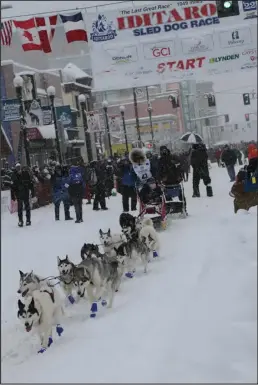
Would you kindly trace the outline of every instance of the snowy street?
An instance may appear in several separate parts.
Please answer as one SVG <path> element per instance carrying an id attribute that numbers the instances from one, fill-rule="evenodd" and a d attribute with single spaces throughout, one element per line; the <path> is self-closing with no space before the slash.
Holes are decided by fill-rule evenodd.
<path id="1" fill-rule="evenodd" d="M 92 206 L 84 205 L 84 223 L 75 225 L 74 221 L 64 222 L 62 206 L 60 222 L 54 221 L 54 208 L 50 206 L 32 211 L 32 227 L 17 228 L 17 214 L 2 214 L 2 291 L 2 383 L 41 383 L 138 382 L 142 383 L 183 382 L 238 382 L 255 383 L 257 379 L 257 208 L 252 208 L 248 215 L 240 211 L 236 216 L 233 211 L 233 200 L 229 195 L 231 186 L 226 170 L 213 165 L 211 174 L 214 197 L 206 197 L 205 188 L 201 181 L 201 199 L 192 199 L 192 173 L 185 187 L 189 218 L 169 220 L 168 229 L 159 232 L 161 245 L 160 256 L 151 262 L 148 273 L 144 275 L 140 264 L 134 279 L 124 278 L 120 290 L 114 298 L 113 309 L 101 308 L 95 320 L 89 317 L 89 307 L 86 300 L 65 307 L 64 334 L 60 338 L 53 333 L 54 343 L 43 355 L 37 354 L 39 342 L 36 334 L 26 333 L 17 316 L 19 269 L 25 272 L 33 271 L 44 277 L 58 275 L 57 256 L 64 258 L 66 253 L 74 263 L 80 263 L 80 249 L 84 242 L 99 242 L 99 228 L 116 232 L 120 231 L 118 219 L 121 212 L 121 196 L 111 198 L 107 202 L 108 212 L 92 212 Z"/>

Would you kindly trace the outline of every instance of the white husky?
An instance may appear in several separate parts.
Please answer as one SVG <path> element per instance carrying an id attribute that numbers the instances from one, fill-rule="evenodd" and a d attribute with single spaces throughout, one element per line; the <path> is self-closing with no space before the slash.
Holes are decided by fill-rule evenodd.
<path id="1" fill-rule="evenodd" d="M 41 344 L 41 349 L 37 352 L 42 353 L 52 344 L 52 328 L 54 324 L 56 327 L 56 331 L 59 336 L 63 333 L 63 329 L 60 323 L 64 313 L 59 295 L 57 291 L 54 292 L 50 287 L 44 290 L 34 290 L 31 295 L 25 297 L 22 302 L 19 298 L 18 303 L 18 311 L 17 316 L 23 323 L 26 331 L 29 332 L 36 326 Z"/>
<path id="2" fill-rule="evenodd" d="M 156 255 L 160 247 L 157 231 L 154 228 L 153 223 L 151 219 L 145 219 L 142 223 L 142 227 L 139 232 L 139 237 L 140 241 L 144 242 L 150 251 L 152 251 Z"/>

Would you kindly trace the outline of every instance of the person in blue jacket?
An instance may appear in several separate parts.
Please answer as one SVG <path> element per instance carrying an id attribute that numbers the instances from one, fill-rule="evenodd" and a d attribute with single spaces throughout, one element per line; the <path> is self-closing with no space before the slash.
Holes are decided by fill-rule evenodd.
<path id="1" fill-rule="evenodd" d="M 76 215 L 76 219 L 75 223 L 79 223 L 83 222 L 82 213 L 82 207 L 83 199 L 85 188 L 85 183 L 83 177 L 82 170 L 80 166 L 81 165 L 73 165 L 70 167 L 69 178 L 67 185 L 69 194 L 73 203 Z"/>
<path id="2" fill-rule="evenodd" d="M 134 171 L 131 163 L 127 157 L 126 157 L 120 161 L 118 167 L 117 173 L 118 181 L 118 192 L 122 194 L 122 203 L 124 212 L 129 212 L 129 200 L 131 197 L 131 211 L 136 211 L 137 201 L 136 186 L 135 188 L 137 177 Z"/>
<path id="3" fill-rule="evenodd" d="M 68 169 L 64 167 L 63 168 L 59 165 L 58 164 L 55 168 L 53 175 L 51 177 L 52 190 L 53 196 L 53 202 L 55 210 L 55 219 L 57 222 L 60 218 L 60 206 L 61 202 L 63 202 L 64 208 L 65 220 L 70 220 L 74 219 L 70 217 L 70 200 L 68 190 L 66 186 L 67 182 L 68 184 L 69 176 Z"/>

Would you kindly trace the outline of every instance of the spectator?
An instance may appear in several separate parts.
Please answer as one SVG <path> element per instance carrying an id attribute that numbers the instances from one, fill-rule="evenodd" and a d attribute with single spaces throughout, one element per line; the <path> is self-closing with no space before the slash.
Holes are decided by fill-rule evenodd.
<path id="1" fill-rule="evenodd" d="M 132 165 L 129 160 L 127 156 L 126 158 L 125 158 L 119 162 L 118 171 L 117 169 L 118 187 L 118 192 L 121 193 L 122 197 L 122 201 L 123 209 L 124 212 L 129 212 L 129 201 L 131 197 L 131 211 L 136 211 L 137 203 L 137 197 L 135 185 L 136 183 L 136 176 L 133 170 Z"/>
<path id="2" fill-rule="evenodd" d="M 211 179 L 209 175 L 208 161 L 208 157 L 207 150 L 205 144 L 202 143 L 198 144 L 193 144 L 191 155 L 191 165 L 193 169 L 193 197 L 200 197 L 200 192 L 199 188 L 200 180 L 202 179 L 204 184 L 206 187 L 206 192 L 208 197 L 212 197 L 213 193 L 211 185 Z"/>
<path id="3" fill-rule="evenodd" d="M 68 182 L 65 187 L 67 187 L 70 196 L 74 206 L 76 216 L 76 220 L 75 223 L 79 223 L 83 222 L 82 211 L 82 205 L 84 193 L 84 189 L 85 187 L 82 174 L 81 171 L 81 167 L 78 165 L 72 165 L 70 169 L 69 177 Z"/>
<path id="4" fill-rule="evenodd" d="M 105 193 L 105 187 L 106 177 L 105 166 L 99 161 L 92 161 L 90 164 L 91 169 L 90 170 L 90 182 L 93 189 L 94 196 L 93 209 L 93 210 L 98 211 L 99 209 L 99 204 L 102 210 L 109 210 L 106 206 Z"/>
<path id="5" fill-rule="evenodd" d="M 69 180 L 69 173 L 67 168 L 65 167 L 62 168 L 59 164 L 55 167 L 55 171 L 54 173 L 51 177 L 51 181 L 53 194 L 53 202 L 55 210 L 55 220 L 59 222 L 60 216 L 60 206 L 61 202 L 63 202 L 64 208 L 65 220 L 70 220 L 74 219 L 70 217 L 70 202 L 69 195 L 67 187 L 64 187 L 68 184 Z"/>
<path id="6" fill-rule="evenodd" d="M 221 160 L 225 165 L 227 169 L 228 174 L 230 178 L 230 182 L 234 182 L 236 177 L 235 170 L 235 165 L 237 161 L 237 158 L 235 150 L 230 148 L 228 144 L 224 148 L 224 149 L 221 156 Z"/>
<path id="7" fill-rule="evenodd" d="M 18 226 L 23 228 L 23 205 L 25 206 L 26 216 L 26 226 L 31 226 L 31 220 L 30 197 L 30 192 L 33 199 L 35 196 L 33 181 L 30 172 L 24 168 L 23 170 L 20 163 L 16 163 L 14 172 L 12 176 L 11 197 L 13 201 L 17 200 L 18 208 L 18 220 L 19 218 Z"/>

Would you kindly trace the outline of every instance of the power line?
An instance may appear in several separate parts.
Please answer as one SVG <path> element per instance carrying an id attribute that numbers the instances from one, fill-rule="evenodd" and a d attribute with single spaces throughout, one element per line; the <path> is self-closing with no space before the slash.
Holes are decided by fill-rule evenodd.
<path id="1" fill-rule="evenodd" d="M 64 9 L 56 11 L 44 12 L 37 12 L 35 16 L 35 12 L 33 13 L 21 15 L 7 16 L 6 17 L 1 15 L 1 20 L 6 19 L 13 19 L 27 17 L 31 17 L 41 15 L 57 14 L 63 12 L 75 11 L 84 10 L 90 9 L 94 8 L 97 10 L 102 7 L 106 7 L 107 6 L 120 4 L 125 3 L 132 3 L 132 1 L 116 1 L 118 2 L 114 2 L 106 4 L 91 6 L 78 7 L 70 9 Z"/>

